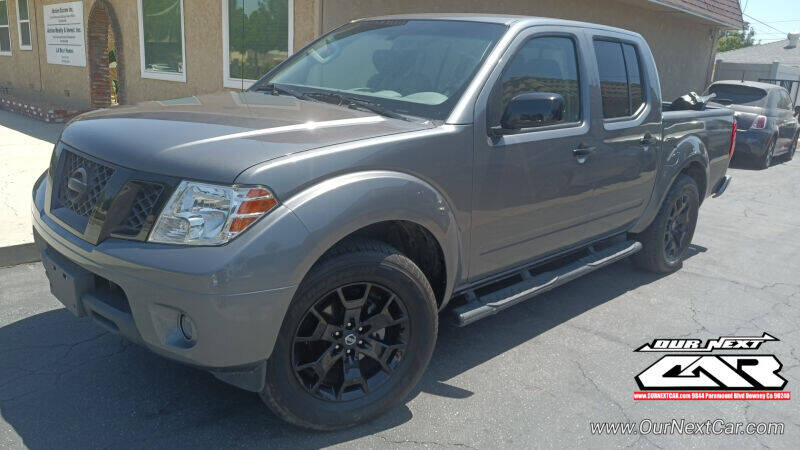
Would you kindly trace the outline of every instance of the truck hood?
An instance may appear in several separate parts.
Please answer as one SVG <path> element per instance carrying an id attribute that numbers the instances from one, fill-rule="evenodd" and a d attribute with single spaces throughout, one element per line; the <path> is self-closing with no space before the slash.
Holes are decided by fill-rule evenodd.
<path id="1" fill-rule="evenodd" d="M 79 116 L 64 129 L 61 139 L 64 143 L 90 155 L 127 168 L 166 175 L 231 184 L 242 170 L 262 162 L 311 149 L 352 141 L 434 127 L 430 122 L 409 122 L 338 106 L 257 92 L 222 92 L 215 94 L 152 102 L 95 111 Z"/>

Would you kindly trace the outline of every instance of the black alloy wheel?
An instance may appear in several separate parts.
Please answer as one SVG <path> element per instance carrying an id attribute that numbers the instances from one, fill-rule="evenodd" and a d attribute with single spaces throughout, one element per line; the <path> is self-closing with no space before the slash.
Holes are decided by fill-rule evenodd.
<path id="1" fill-rule="evenodd" d="M 770 139 L 770 140 L 767 146 L 767 149 L 763 158 L 759 165 L 760 169 L 766 169 L 771 166 L 777 141 L 778 140 L 774 137 Z"/>
<path id="2" fill-rule="evenodd" d="M 311 306 L 298 326 L 293 343 L 293 367 L 298 380 L 312 396 L 329 401 L 348 401 L 363 397 L 386 383 L 405 355 L 410 337 L 407 309 L 402 299 L 383 286 L 367 282 L 346 285 L 325 294 Z"/>
<path id="3" fill-rule="evenodd" d="M 680 268 L 691 243 L 697 222 L 700 196 L 698 186 L 694 179 L 687 175 L 681 173 L 671 187 L 656 216 L 647 228 L 641 232 L 630 236 L 642 243 L 643 249 L 632 257 L 634 263 L 641 268 L 656 273 L 671 273 Z"/>
<path id="4" fill-rule="evenodd" d="M 668 215 L 664 235 L 664 253 L 668 263 L 675 263 L 681 258 L 686 248 L 690 242 L 689 238 L 692 227 L 690 202 L 688 192 L 683 192 L 672 204 Z"/>
<path id="5" fill-rule="evenodd" d="M 281 418 L 298 426 L 319 430 L 342 429 L 369 421 L 404 401 L 421 379 L 433 354 L 438 326 L 437 299 L 425 274 L 412 260 L 387 243 L 367 238 L 350 238 L 329 250 L 306 274 L 287 309 L 273 349 L 267 361 L 263 388 L 259 394 L 266 405 Z"/>
<path id="6" fill-rule="evenodd" d="M 799 133 L 797 134 L 796 134 L 787 154 L 786 159 L 787 161 L 791 161 L 795 155 L 798 144 L 798 139 L 800 139 L 800 133 Z"/>

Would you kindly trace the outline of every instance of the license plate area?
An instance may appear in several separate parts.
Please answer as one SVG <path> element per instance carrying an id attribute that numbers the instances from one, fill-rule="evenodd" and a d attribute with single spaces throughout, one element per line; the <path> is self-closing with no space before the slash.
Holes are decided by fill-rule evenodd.
<path id="1" fill-rule="evenodd" d="M 49 280 L 51 293 L 69 310 L 78 317 L 82 317 L 86 314 L 81 300 L 83 294 L 93 289 L 94 283 L 94 275 L 90 272 L 84 269 L 60 255 L 47 250 L 42 253 L 42 262 L 45 268 L 46 274 Z"/>

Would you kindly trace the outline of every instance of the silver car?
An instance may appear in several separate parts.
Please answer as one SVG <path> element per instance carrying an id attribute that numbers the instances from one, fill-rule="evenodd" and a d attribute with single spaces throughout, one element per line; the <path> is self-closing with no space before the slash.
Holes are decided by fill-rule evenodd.
<path id="1" fill-rule="evenodd" d="M 793 102 L 787 90 L 781 86 L 765 83 L 746 81 L 717 81 L 708 88 L 708 94 L 717 94 L 713 102 L 724 105 L 734 110 L 738 128 L 735 154 L 741 159 L 745 158 L 755 162 L 760 169 L 767 169 L 775 156 L 785 155 L 788 160 L 793 158 L 796 148 L 800 127 L 793 111 Z"/>

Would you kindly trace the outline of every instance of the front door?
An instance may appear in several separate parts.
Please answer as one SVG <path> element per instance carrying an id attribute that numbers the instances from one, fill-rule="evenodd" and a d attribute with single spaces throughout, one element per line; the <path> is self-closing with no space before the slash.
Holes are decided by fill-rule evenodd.
<path id="1" fill-rule="evenodd" d="M 647 64 L 643 56 L 650 54 L 633 41 L 620 40 L 612 34 L 593 37 L 594 54 L 600 80 L 600 91 L 603 121 L 600 133 L 602 137 L 596 152 L 586 165 L 589 170 L 595 190 L 591 220 L 587 222 L 587 233 L 596 238 L 624 231 L 639 218 L 652 193 L 657 166 L 661 133 L 661 110 L 657 90 L 657 76 L 646 69 L 654 64 Z"/>
<path id="2" fill-rule="evenodd" d="M 570 246 L 587 238 L 585 222 L 591 208 L 592 192 L 591 177 L 587 175 L 584 163 L 586 159 L 575 155 L 574 149 L 591 148 L 594 144 L 589 136 L 587 77 L 582 60 L 578 35 L 541 27 L 537 27 L 518 36 L 503 59 L 505 63 L 490 78 L 479 98 L 476 117 L 472 244 L 470 266 L 470 280 L 476 280 Z M 529 92 L 544 92 L 560 94 L 565 99 L 566 109 L 560 122 L 546 127 L 523 129 L 518 133 L 489 138 L 488 128 L 499 123 L 505 107 L 514 96 Z"/>

